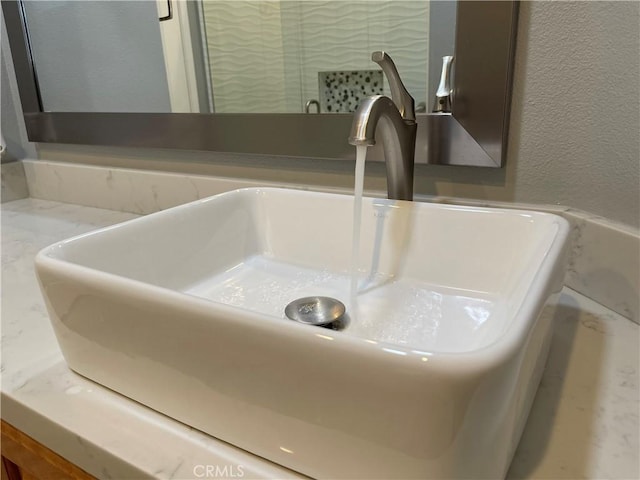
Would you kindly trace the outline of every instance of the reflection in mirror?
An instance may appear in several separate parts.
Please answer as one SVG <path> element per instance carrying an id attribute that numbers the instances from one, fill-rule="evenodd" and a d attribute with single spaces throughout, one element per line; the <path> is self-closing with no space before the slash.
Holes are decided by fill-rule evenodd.
<path id="1" fill-rule="evenodd" d="M 194 1 L 158 0 L 153 23 L 159 27 L 171 113 L 145 113 L 90 111 L 46 111 L 43 90 L 38 84 L 38 64 L 34 64 L 28 39 L 29 23 L 24 7 L 25 0 L 2 0 L 2 10 L 16 74 L 25 123 L 30 141 L 36 142 L 118 146 L 141 148 L 162 148 L 349 160 L 353 160 L 355 154 L 344 139 L 353 119 L 351 113 L 319 115 L 311 112 L 321 102 L 307 101 L 310 113 L 214 113 L 215 93 L 207 66 L 211 69 L 216 65 L 194 59 L 209 57 L 202 36 L 206 29 L 198 27 L 204 17 L 197 14 L 204 4 Z M 433 1 L 428 3 L 429 61 L 429 92 L 426 99 L 435 99 L 436 82 L 431 79 L 442 71 L 442 57 L 453 52 L 455 60 L 450 113 L 427 112 L 417 116 L 416 163 L 494 167 L 501 167 L 505 162 L 518 10 L 518 1 Z M 102 54 L 99 41 L 86 47 L 87 54 L 96 55 L 101 65 L 107 65 L 106 71 L 120 68 L 112 56 Z M 122 32 L 118 35 L 127 39 L 127 45 L 133 48 L 138 41 L 131 32 Z M 379 145 L 371 148 L 368 157 L 374 160 L 383 160 Z M 455 19 L 455 29 L 442 30 L 447 18 Z M 68 52 L 55 52 L 55 61 L 68 62 L 73 59 L 62 57 Z M 72 91 L 70 97 L 81 97 L 82 92 Z M 151 89 L 143 89 L 139 96 L 144 97 Z M 187 96 L 176 95 L 180 90 L 187 91 Z M 79 37 L 72 45 L 85 40 Z M 394 23 L 395 27 L 403 28 L 401 23 Z M 123 91 L 122 97 L 132 96 Z"/>
<path id="2" fill-rule="evenodd" d="M 43 111 L 59 112 L 290 113 L 303 113 L 307 104 L 312 103 L 311 112 L 332 113 L 353 112 L 364 97 L 375 94 L 389 94 L 381 72 L 369 58 L 372 50 L 390 51 L 420 113 L 433 103 L 434 75 L 430 70 L 438 70 L 441 56 L 429 59 L 437 51 L 440 55 L 453 53 L 453 33 L 455 29 L 455 4 L 451 2 L 429 2 L 425 0 L 241 0 L 75 1 L 45 0 L 23 2 Z M 441 14 L 445 4 L 449 14 Z M 430 30 L 439 32 L 436 39 Z"/>
<path id="3" fill-rule="evenodd" d="M 354 112 L 361 99 L 374 94 L 388 93 L 383 83 L 382 73 L 370 59 L 371 51 L 386 50 L 392 54 L 411 93 L 418 102 L 426 102 L 429 9 L 426 1 L 248 1 L 220 0 L 202 3 L 216 112 L 302 112 L 307 101 L 319 100 L 321 112 Z"/>
<path id="4" fill-rule="evenodd" d="M 175 2 L 168 23 L 161 20 L 170 3 L 145 0 L 135 1 L 80 1 L 45 0 L 22 2 L 43 111 L 76 112 L 209 112 L 206 88 L 202 73 L 202 61 L 197 58 L 199 39 L 192 43 L 189 10 L 196 5 L 192 2 Z"/>

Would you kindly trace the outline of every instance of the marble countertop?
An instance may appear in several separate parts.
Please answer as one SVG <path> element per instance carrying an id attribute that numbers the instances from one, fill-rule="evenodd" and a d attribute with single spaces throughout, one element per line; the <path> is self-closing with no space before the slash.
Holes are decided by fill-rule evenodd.
<path id="1" fill-rule="evenodd" d="M 71 372 L 64 361 L 51 328 L 33 269 L 33 258 L 40 249 L 59 240 L 132 218 L 137 215 L 40 200 L 26 199 L 2 204 L 2 365 L 2 418 L 99 478 L 139 478 L 194 479 L 209 465 L 218 473 L 218 478 L 302 478 L 297 474 L 188 427 Z M 526 427 L 507 478 L 622 479 L 639 478 L 639 326 L 565 287 L 560 298 L 555 320 L 556 324 L 549 360 Z"/>

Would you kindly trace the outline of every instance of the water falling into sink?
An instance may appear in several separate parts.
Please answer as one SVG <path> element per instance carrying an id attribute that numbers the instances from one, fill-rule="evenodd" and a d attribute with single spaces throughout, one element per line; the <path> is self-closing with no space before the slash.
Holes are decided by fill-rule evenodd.
<path id="1" fill-rule="evenodd" d="M 358 269 L 359 250 L 362 210 L 362 203 L 365 161 L 367 149 L 367 145 L 358 145 L 356 148 L 356 160 L 354 190 L 353 225 L 352 246 L 350 277 L 350 312 L 352 320 L 357 320 Z"/>

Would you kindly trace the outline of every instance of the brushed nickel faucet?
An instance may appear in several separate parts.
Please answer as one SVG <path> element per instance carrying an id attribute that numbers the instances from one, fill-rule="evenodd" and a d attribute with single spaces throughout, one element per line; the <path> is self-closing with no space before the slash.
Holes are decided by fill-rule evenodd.
<path id="1" fill-rule="evenodd" d="M 395 64 L 385 52 L 377 51 L 372 54 L 371 60 L 379 64 L 387 78 L 391 92 L 391 98 L 381 95 L 371 96 L 362 101 L 354 115 L 349 142 L 353 145 L 365 145 L 370 146 L 376 144 L 376 130 L 378 136 L 378 140 L 382 142 L 386 166 L 388 195 L 388 199 L 407 200 L 413 200 L 413 184 L 416 131 L 415 111 L 414 100 L 408 93 L 401 80 Z"/>

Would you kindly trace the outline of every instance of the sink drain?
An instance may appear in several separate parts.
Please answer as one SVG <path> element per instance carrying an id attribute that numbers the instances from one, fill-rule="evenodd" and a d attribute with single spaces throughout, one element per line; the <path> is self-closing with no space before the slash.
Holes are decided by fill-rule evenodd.
<path id="1" fill-rule="evenodd" d="M 313 297 L 306 297 L 297 299 L 288 304 L 285 309 L 285 315 L 290 319 L 304 324 L 329 328 L 337 330 L 343 328 L 344 324 L 346 308 L 344 304 L 338 300 L 330 297 L 317 296 Z"/>

